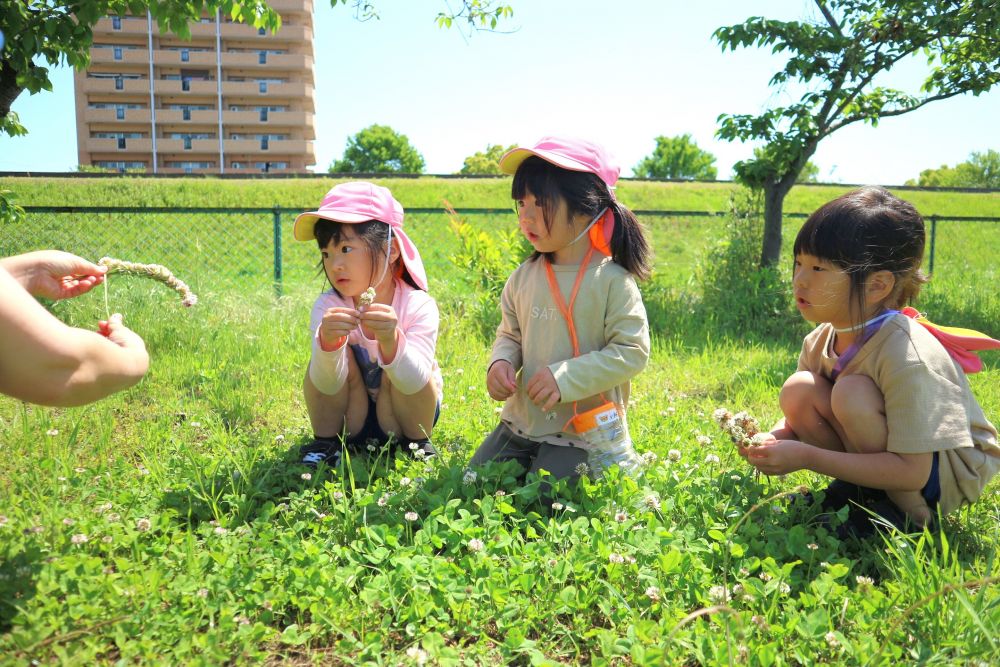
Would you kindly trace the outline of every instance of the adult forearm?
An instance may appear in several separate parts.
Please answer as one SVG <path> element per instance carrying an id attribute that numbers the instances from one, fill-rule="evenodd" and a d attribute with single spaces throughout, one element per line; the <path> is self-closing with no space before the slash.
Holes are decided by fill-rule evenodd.
<path id="1" fill-rule="evenodd" d="M 21 398 L 45 405 L 66 407 L 87 404 L 134 385 L 145 375 L 149 365 L 149 358 L 144 346 L 139 344 L 122 347 L 93 332 L 67 327 L 64 333 L 67 353 L 52 355 L 43 363 L 29 391 L 34 395 Z"/>

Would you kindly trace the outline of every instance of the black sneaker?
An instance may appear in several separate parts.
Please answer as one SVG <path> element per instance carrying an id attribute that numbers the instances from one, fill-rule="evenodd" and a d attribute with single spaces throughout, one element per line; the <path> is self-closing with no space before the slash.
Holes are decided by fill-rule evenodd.
<path id="1" fill-rule="evenodd" d="M 311 468 L 316 468 L 320 463 L 324 463 L 328 467 L 336 467 L 340 463 L 342 456 L 342 445 L 337 441 L 320 439 L 316 439 L 305 445 L 301 446 L 300 451 L 301 457 L 300 462 L 305 465 Z"/>

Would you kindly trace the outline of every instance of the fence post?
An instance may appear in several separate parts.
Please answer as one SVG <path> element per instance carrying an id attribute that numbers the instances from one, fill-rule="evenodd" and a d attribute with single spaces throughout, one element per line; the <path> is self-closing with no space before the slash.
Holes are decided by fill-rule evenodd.
<path id="1" fill-rule="evenodd" d="M 282 294 L 282 252 L 281 229 L 281 210 L 276 206 L 273 210 L 273 227 L 274 249 L 274 283 L 275 295 L 279 298 Z"/>
<path id="2" fill-rule="evenodd" d="M 936 243 L 936 231 L 938 216 L 932 214 L 931 219 L 930 253 L 929 260 L 929 274 L 933 276 L 934 270 L 935 245 Z"/>

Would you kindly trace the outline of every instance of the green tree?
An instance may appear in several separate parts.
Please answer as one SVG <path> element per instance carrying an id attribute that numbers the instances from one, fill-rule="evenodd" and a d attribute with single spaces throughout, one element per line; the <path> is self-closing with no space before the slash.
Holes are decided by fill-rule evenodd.
<path id="1" fill-rule="evenodd" d="M 795 183 L 814 183 L 818 182 L 818 177 L 819 169 L 817 165 L 811 161 L 808 161 L 804 166 L 796 179 Z M 754 158 L 759 159 L 763 157 L 764 153 L 763 148 L 758 148 L 754 149 Z"/>
<path id="2" fill-rule="evenodd" d="M 235 20 L 274 30 L 280 29 L 280 16 L 268 7 L 265 0 L 0 0 L 0 23 L 6 42 L 0 46 L 0 134 L 15 136 L 25 134 L 26 130 L 10 107 L 25 89 L 31 94 L 52 89 L 48 67 L 63 63 L 81 70 L 89 65 L 89 52 L 93 39 L 92 29 L 99 19 L 109 15 L 142 14 L 148 11 L 162 32 L 171 32 L 183 38 L 190 35 L 189 24 L 199 19 L 203 12 L 212 14 L 217 10 Z M 436 20 L 439 26 L 450 27 L 456 21 L 478 30 L 491 30 L 513 14 L 510 6 L 496 0 L 463 0 L 454 12 L 446 2 L 447 11 L 438 13 Z M 352 4 L 359 19 L 377 18 L 373 0 L 329 0 L 332 6 Z"/>
<path id="3" fill-rule="evenodd" d="M 464 175 L 498 175 L 502 174 L 499 165 L 500 158 L 508 151 L 516 147 L 515 145 L 505 147 L 501 145 L 496 145 L 488 144 L 485 152 L 477 152 L 473 155 L 465 158 L 462 169 L 458 173 Z"/>
<path id="4" fill-rule="evenodd" d="M 956 187 L 1000 189 L 1000 152 L 990 149 L 984 153 L 972 152 L 968 160 L 953 167 L 943 165 L 939 168 L 923 170 L 918 179 L 906 181 L 906 185 L 917 185 L 923 187 Z"/>
<path id="5" fill-rule="evenodd" d="M 411 145 L 407 136 L 396 132 L 390 126 L 374 124 L 360 131 L 349 139 L 342 159 L 333 162 L 329 168 L 329 173 L 422 173 L 425 165 L 423 156 Z"/>
<path id="6" fill-rule="evenodd" d="M 710 152 L 700 149 L 692 139 L 690 133 L 674 137 L 659 136 L 655 138 L 656 146 L 652 154 L 642 159 L 633 169 L 634 176 L 642 178 L 662 178 L 708 180 L 714 180 L 717 176 L 717 170 L 714 165 L 716 158 Z"/>
<path id="7" fill-rule="evenodd" d="M 785 106 L 775 106 L 758 115 L 721 114 L 717 135 L 724 140 L 762 140 L 766 143 L 760 155 L 735 165 L 736 178 L 750 187 L 764 191 L 765 227 L 760 262 L 764 265 L 775 265 L 780 255 L 783 200 L 822 139 L 844 127 L 861 121 L 875 126 L 883 119 L 911 112 L 931 103 L 966 93 L 978 95 L 991 89 L 1000 79 L 1000 6 L 996 0 L 814 0 L 818 15 L 815 20 L 782 21 L 755 16 L 740 24 L 720 28 L 713 34 L 723 49 L 757 46 L 788 54 L 787 63 L 770 79 L 770 85 L 786 89 L 803 89 L 800 99 Z M 880 85 L 884 75 L 901 62 L 918 56 L 926 66 L 922 83 L 912 92 Z"/>

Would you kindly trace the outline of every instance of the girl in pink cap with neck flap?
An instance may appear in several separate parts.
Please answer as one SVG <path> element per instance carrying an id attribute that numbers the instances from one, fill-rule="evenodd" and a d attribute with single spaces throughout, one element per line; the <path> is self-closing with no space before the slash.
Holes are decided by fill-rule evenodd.
<path id="1" fill-rule="evenodd" d="M 647 317 L 636 282 L 650 277 L 651 251 L 643 230 L 633 213 L 616 200 L 613 189 L 620 169 L 601 146 L 586 141 L 547 136 L 533 146 L 514 148 L 500 159 L 501 170 L 514 176 L 511 189 L 521 231 L 536 251 L 510 275 L 501 295 L 501 318 L 487 371 L 487 390 L 493 399 L 505 402 L 498 427 L 486 437 L 469 464 L 516 459 L 529 472 L 547 471 L 556 478 L 574 478 L 588 471 L 597 475 L 614 463 L 629 471 L 639 463 L 624 420 L 631 379 L 647 365 L 650 347 Z"/>
<path id="2" fill-rule="evenodd" d="M 328 192 L 318 210 L 298 215 L 294 224 L 294 237 L 301 242 L 316 239 L 322 258 L 320 263 L 331 288 L 319 295 L 311 310 L 312 354 L 304 382 L 304 395 L 315 439 L 302 447 L 302 462 L 310 466 L 339 464 L 345 446 L 356 452 L 375 451 L 390 445 L 400 446 L 418 458 L 436 453 L 429 440 L 439 414 L 443 382 L 435 354 L 440 312 L 427 291 L 427 279 L 419 253 L 403 230 L 403 209 L 387 188 L 362 181 L 339 184 Z"/>

